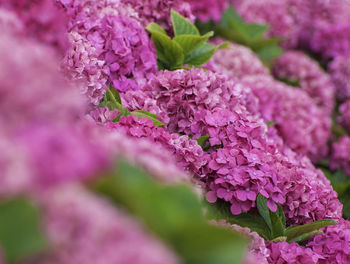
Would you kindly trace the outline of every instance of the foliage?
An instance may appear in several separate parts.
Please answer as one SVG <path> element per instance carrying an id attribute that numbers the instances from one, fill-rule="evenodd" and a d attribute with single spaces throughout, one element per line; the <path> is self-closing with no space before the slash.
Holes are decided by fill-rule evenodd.
<path id="1" fill-rule="evenodd" d="M 196 26 L 184 17 L 172 9 L 171 14 L 171 18 L 173 26 L 174 36 L 173 40 L 167 35 L 166 31 L 157 24 L 153 22 L 148 25 L 146 29 L 151 33 L 151 38 L 155 45 L 157 52 L 158 70 L 164 69 L 173 70 L 186 66 L 193 67 L 191 66 L 197 67 L 209 61 L 217 49 L 228 48 L 227 42 L 217 46 L 205 42 L 214 34 L 211 31 L 201 36 Z"/>
<path id="2" fill-rule="evenodd" d="M 155 127 L 156 126 L 160 127 L 164 125 L 166 125 L 160 121 L 156 115 L 147 111 L 141 110 L 137 110 L 130 112 L 126 107 L 125 109 L 122 105 L 120 96 L 117 90 L 109 85 L 106 92 L 104 97 L 104 101 L 98 106 L 101 107 L 105 107 L 107 106 L 109 110 L 118 110 L 121 112 L 118 116 L 114 121 L 114 122 L 118 122 L 119 121 L 121 116 L 125 116 L 134 115 L 140 118 L 144 117 L 148 119 L 153 121 Z"/>
<path id="3" fill-rule="evenodd" d="M 0 242 L 5 258 L 9 264 L 15 263 L 40 252 L 46 247 L 46 240 L 39 226 L 39 213 L 36 207 L 29 201 L 23 198 L 14 199 L 3 201 L 0 205 Z"/>
<path id="4" fill-rule="evenodd" d="M 93 185 L 94 190 L 115 202 L 143 221 L 147 227 L 171 246 L 181 256 L 185 263 L 197 264 L 222 263 L 240 263 L 244 249 L 245 242 L 241 236 L 233 232 L 208 224 L 202 213 L 201 205 L 196 195 L 192 192 L 190 188 L 184 185 L 168 186 L 164 186 L 154 181 L 144 172 L 124 162 L 120 162 L 115 170 L 110 175 L 100 179 Z"/>

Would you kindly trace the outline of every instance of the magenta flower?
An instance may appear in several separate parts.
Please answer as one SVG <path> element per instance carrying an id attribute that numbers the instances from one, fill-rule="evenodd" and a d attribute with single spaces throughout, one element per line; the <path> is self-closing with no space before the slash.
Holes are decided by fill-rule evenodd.
<path id="1" fill-rule="evenodd" d="M 350 220 L 341 220 L 339 225 L 330 226 L 325 229 L 323 234 L 319 234 L 313 237 L 311 241 L 306 246 L 311 247 L 314 252 L 322 256 L 323 258 L 319 260 L 319 264 L 325 264 L 350 263 Z"/>
<path id="2" fill-rule="evenodd" d="M 196 17 L 197 18 L 202 21 L 205 22 L 211 19 L 215 21 L 216 22 L 220 21 L 222 13 L 223 13 L 228 6 L 229 5 L 229 1 L 225 0 L 207 0 L 203 1 L 189 0 L 184 0 L 187 2 L 191 5 L 192 11 Z"/>
<path id="3" fill-rule="evenodd" d="M 305 91 L 314 101 L 319 107 L 323 109 L 326 115 L 331 115 L 335 102 L 335 89 L 329 75 L 321 69 L 318 63 L 303 53 L 298 51 L 289 51 L 285 53 L 275 62 L 273 67 L 274 75 L 279 78 L 286 79 L 299 83 L 300 88 Z"/>
<path id="4" fill-rule="evenodd" d="M 338 122 L 348 131 L 350 131 L 350 100 L 348 100 L 341 104 L 339 108 L 340 115 L 337 119 Z"/>
<path id="5" fill-rule="evenodd" d="M 115 6 L 115 3 L 103 3 L 103 1 L 94 5 L 84 5 L 78 1 L 74 5 L 62 3 L 65 11 L 70 17 L 70 36 L 71 48 L 67 53 L 63 64 L 68 74 L 74 79 L 85 80 L 87 89 L 83 92 L 90 98 L 91 103 L 97 105 L 102 99 L 108 85 L 111 84 L 119 91 L 136 90 L 141 86 L 157 71 L 155 48 L 144 29 L 137 20 L 124 14 L 131 7 Z"/>
<path id="6" fill-rule="evenodd" d="M 309 248 L 305 248 L 301 246 L 294 242 L 290 244 L 286 242 L 281 242 L 275 243 L 271 242 L 267 245 L 271 252 L 268 258 L 268 263 L 275 264 L 287 264 L 291 263 L 310 264 L 316 264 L 324 258 L 315 252 L 314 252 Z"/>
<path id="7" fill-rule="evenodd" d="M 145 87 L 145 92 L 156 100 L 161 110 L 167 113 L 170 119 L 168 128 L 171 132 L 184 133 L 195 138 L 202 136 L 209 136 L 207 148 L 207 163 L 197 172 L 193 173 L 207 191 L 207 200 L 214 203 L 217 199 L 223 199 L 231 204 L 231 212 L 236 215 L 256 207 L 255 201 L 257 194 L 261 194 L 268 198 L 270 209 L 275 210 L 275 206 L 272 201 L 281 205 L 284 209 L 290 223 L 304 223 L 313 219 L 334 218 L 341 218 L 341 205 L 329 182 L 321 172 L 315 169 L 308 159 L 295 153 L 285 146 L 275 145 L 274 138 L 278 138 L 278 145 L 281 141 L 277 135 L 273 138 L 268 137 L 266 124 L 262 119 L 248 111 L 245 106 L 252 96 L 246 94 L 250 89 L 238 82 L 208 71 L 192 69 L 188 71 L 183 70 L 159 72 Z"/>
<path id="8" fill-rule="evenodd" d="M 292 48 L 297 46 L 299 29 L 298 25 L 289 10 L 288 1 L 270 0 L 261 1 L 247 0 L 242 1 L 232 1 L 238 13 L 242 16 L 245 21 L 255 23 L 265 24 L 269 24 L 270 26 L 266 36 L 271 37 L 282 37 L 284 40 L 282 46 L 288 48 Z"/>
<path id="9" fill-rule="evenodd" d="M 233 43 L 230 43 L 230 49 L 225 49 L 217 50 L 216 52 L 209 62 L 204 67 L 216 72 L 219 72 L 228 76 L 233 76 L 240 79 L 245 76 L 250 75 L 256 75 L 260 74 L 264 75 L 268 75 L 269 73 L 268 69 L 266 68 L 256 54 L 251 50 L 248 47 Z"/>
<path id="10" fill-rule="evenodd" d="M 259 112 L 265 121 L 272 121 L 276 122 L 276 128 L 279 134 L 287 146 L 299 154 L 308 156 L 313 161 L 317 161 L 327 154 L 327 142 L 330 136 L 330 130 L 331 122 L 330 117 L 326 116 L 324 113 L 305 92 L 277 81 L 269 76 L 263 75 L 258 76 L 250 76 L 243 78 L 243 82 L 251 87 L 252 91 L 259 99 Z"/>
<path id="11" fill-rule="evenodd" d="M 332 151 L 330 159 L 330 166 L 332 170 L 340 169 L 340 168 L 344 170 L 347 175 L 350 176 L 350 137 L 346 136 L 344 136 L 339 139 L 339 141 L 333 143 L 332 146 Z"/>
<path id="12" fill-rule="evenodd" d="M 329 71 L 331 75 L 332 80 L 336 88 L 336 94 L 338 99 L 343 100 L 350 99 L 350 56 L 348 55 L 343 55 L 335 58 L 329 65 Z"/>
<path id="13" fill-rule="evenodd" d="M 171 30 L 170 10 L 173 9 L 192 22 L 194 22 L 195 18 L 191 11 L 191 7 L 186 1 L 176 0 L 145 0 L 147 1 L 141 0 L 122 0 L 121 2 L 129 4 L 134 8 L 138 15 L 144 28 L 147 27 L 149 23 L 154 22 L 158 24 L 167 31 Z"/>
<path id="14" fill-rule="evenodd" d="M 37 40 L 53 47 L 62 55 L 68 49 L 69 45 L 66 28 L 68 20 L 65 14 L 57 6 L 52 0 L 40 0 L 36 1 L 28 0 L 20 0 L 12 1 L 0 0 L 0 7 L 15 12 L 23 24 L 25 29 L 22 33 Z"/>

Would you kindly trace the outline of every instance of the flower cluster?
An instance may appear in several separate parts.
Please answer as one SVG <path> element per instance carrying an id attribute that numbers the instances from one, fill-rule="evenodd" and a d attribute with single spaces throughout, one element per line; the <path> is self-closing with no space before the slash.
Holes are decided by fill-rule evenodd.
<path id="1" fill-rule="evenodd" d="M 173 163 L 177 164 L 181 170 L 184 170 L 190 173 L 198 171 L 206 164 L 206 155 L 195 140 L 191 140 L 186 136 L 180 136 L 177 134 L 169 134 L 163 127 L 156 127 L 153 125 L 153 121 L 145 118 L 137 119 L 139 118 L 136 116 L 131 115 L 127 117 L 123 116 L 119 123 L 111 123 L 107 124 L 107 127 L 113 130 L 120 131 L 132 137 L 141 138 L 146 138 L 151 142 L 161 145 L 164 149 L 168 149 L 174 158 Z M 148 160 L 150 156 L 143 154 L 144 157 Z M 167 171 L 168 169 L 163 170 Z"/>
<path id="2" fill-rule="evenodd" d="M 294 82 L 298 82 L 301 89 L 305 91 L 312 98 L 319 107 L 323 109 L 326 115 L 330 115 L 332 113 L 335 101 L 334 99 L 335 93 L 335 89 L 328 74 L 323 71 L 316 61 L 313 60 L 303 53 L 298 51 L 287 51 L 274 63 L 273 70 L 275 76 L 282 79 L 287 79 Z"/>
<path id="3" fill-rule="evenodd" d="M 290 244 L 286 242 L 279 242 L 277 243 L 269 243 L 268 246 L 271 252 L 267 262 L 271 263 L 286 264 L 292 263 L 309 264 L 317 264 L 321 262 L 318 262 L 324 258 L 322 256 L 314 252 L 309 248 L 305 248 L 301 246 L 294 242 Z"/>
<path id="4" fill-rule="evenodd" d="M 345 173 L 350 176 L 350 160 L 349 156 L 350 142 L 350 137 L 346 136 L 342 136 L 337 142 L 333 142 L 332 146 L 331 161 L 330 159 L 331 163 L 330 162 L 331 169 L 335 170 L 340 168 L 344 169 Z"/>
<path id="5" fill-rule="evenodd" d="M 24 0 L 12 1 L 0 0 L 0 7 L 13 12 L 16 13 L 23 24 L 25 29 L 22 32 L 31 37 L 54 47 L 59 51 L 61 55 L 67 50 L 69 45 L 66 28 L 67 22 L 67 18 L 62 10 L 59 10 L 53 0 L 39 0 L 35 1 L 29 0 Z"/>
<path id="6" fill-rule="evenodd" d="M 160 26 L 168 31 L 171 29 L 172 24 L 170 18 L 170 10 L 173 9 L 188 19 L 192 22 L 196 19 L 192 13 L 190 5 L 184 1 L 178 0 L 145 0 L 147 1 L 141 0 L 122 0 L 123 3 L 128 3 L 134 8 L 138 15 L 140 19 L 143 26 L 146 27 L 149 23 L 153 22 L 157 22 Z"/>
<path id="7" fill-rule="evenodd" d="M 331 76 L 333 82 L 336 88 L 336 94 L 338 99 L 343 100 L 350 99 L 350 56 L 349 56 L 343 55 L 345 56 L 339 56 L 334 59 L 329 65 L 329 69 Z"/>
<path id="8" fill-rule="evenodd" d="M 350 100 L 348 100 L 341 104 L 339 108 L 340 115 L 337 119 L 338 122 L 348 131 L 350 131 Z"/>
<path id="9" fill-rule="evenodd" d="M 88 96 L 93 104 L 97 105 L 102 99 L 107 87 L 111 82 L 118 91 L 136 90 L 151 76 L 155 73 L 157 68 L 156 61 L 155 49 L 145 30 L 135 18 L 122 15 L 123 11 L 117 12 L 112 3 L 104 6 L 100 3 L 81 10 L 79 9 L 80 5 L 74 6 L 75 9 L 70 6 L 64 6 L 64 10 L 69 14 L 74 14 L 70 16 L 71 27 L 70 34 L 71 48 L 67 53 L 63 64 L 73 79 L 83 79 L 87 84 L 87 88 L 85 92 Z"/>
<path id="10" fill-rule="evenodd" d="M 216 22 L 218 22 L 221 18 L 221 16 L 224 11 L 228 6 L 228 4 L 229 4 L 227 0 L 207 0 L 203 1 L 189 0 L 184 0 L 190 4 L 193 12 L 196 17 L 197 18 L 202 21 L 205 22 L 211 19 Z"/>
<path id="11" fill-rule="evenodd" d="M 169 118 L 168 129 L 174 133 L 184 133 L 188 135 L 194 135 L 194 139 L 201 135 L 194 133 L 190 127 L 196 113 L 203 109 L 213 109 L 217 107 L 228 109 L 234 109 L 237 104 L 246 105 L 253 109 L 256 107 L 257 102 L 256 98 L 252 95 L 250 89 L 233 79 L 229 79 L 225 76 L 209 71 L 205 71 L 202 69 L 191 69 L 191 70 L 161 71 L 153 78 L 148 82 L 144 89 L 147 94 L 156 100 L 158 105 L 162 111 L 167 113 Z"/>
<path id="12" fill-rule="evenodd" d="M 218 199 L 223 199 L 231 203 L 231 212 L 238 215 L 243 211 L 247 211 L 256 206 L 255 202 L 257 194 L 262 194 L 269 199 L 269 205 L 270 209 L 276 209 L 274 202 L 282 205 L 286 210 L 289 221 L 298 223 L 326 217 L 337 218 L 341 216 L 341 206 L 336 198 L 336 194 L 322 173 L 314 168 L 308 160 L 299 159 L 290 154 L 288 157 L 279 152 L 272 139 L 267 138 L 267 128 L 263 120 L 251 114 L 244 106 L 247 102 L 245 94 L 249 90 L 239 83 L 208 71 L 199 70 L 183 70 L 159 72 L 157 76 L 149 81 L 145 88 L 145 92 L 152 94 L 161 109 L 169 114 L 170 121 L 168 127 L 170 131 L 192 135 L 194 139 L 203 136 L 209 136 L 207 149 L 210 155 L 207 163 L 197 174 L 202 185 L 208 190 L 207 197 L 208 201 L 214 202 Z"/>
<path id="13" fill-rule="evenodd" d="M 313 51 L 322 54 L 326 58 L 334 58 L 340 55 L 350 53 L 350 28 L 349 23 L 345 22 L 341 24 L 340 23 L 330 26 L 325 26 L 320 28 L 315 32 L 310 41 L 310 46 Z M 348 17 L 350 18 L 350 12 Z"/>
<path id="14" fill-rule="evenodd" d="M 283 46 L 285 47 L 292 48 L 296 46 L 298 42 L 298 35 L 299 31 L 294 18 L 289 12 L 288 1 L 271 0 L 261 1 L 247 0 L 242 1 L 234 1 L 234 4 L 237 11 L 246 21 L 255 23 L 268 24 L 270 25 L 270 29 L 267 32 L 267 36 L 275 36 L 284 38 Z"/>
<path id="15" fill-rule="evenodd" d="M 312 238 L 310 242 L 307 245 L 316 253 L 322 256 L 318 263 L 325 264 L 350 263 L 350 220 L 341 220 L 338 225 L 330 226 L 325 229 L 323 234 L 319 234 Z"/>
<path id="16" fill-rule="evenodd" d="M 33 264 L 60 263 L 70 264 L 77 263 L 114 263 L 127 264 L 132 263 L 141 264 L 162 264 L 164 263 L 175 264 L 180 262 L 172 251 L 155 238 L 148 234 L 141 225 L 123 212 L 106 201 L 86 191 L 82 186 L 76 185 L 66 185 L 44 193 L 39 195 L 39 201 L 42 206 L 44 226 L 54 250 L 46 256 L 40 257 L 32 261 Z"/>
<path id="17" fill-rule="evenodd" d="M 309 156 L 314 162 L 327 155 L 327 142 L 330 136 L 330 130 L 331 120 L 324 113 L 305 92 L 294 88 L 280 82 L 276 81 L 270 76 L 255 76 L 248 76 L 242 79 L 245 84 L 249 84 L 253 92 L 259 99 L 259 111 L 264 120 L 276 122 L 276 127 L 285 144 L 298 153 Z"/>
<path id="18" fill-rule="evenodd" d="M 228 76 L 233 76 L 239 79 L 245 76 L 256 75 L 262 74 L 263 75 L 268 75 L 269 73 L 268 69 L 264 65 L 254 52 L 247 47 L 234 43 L 230 43 L 230 47 L 227 49 L 218 50 L 211 59 L 204 67 L 216 72 L 222 73 Z"/>

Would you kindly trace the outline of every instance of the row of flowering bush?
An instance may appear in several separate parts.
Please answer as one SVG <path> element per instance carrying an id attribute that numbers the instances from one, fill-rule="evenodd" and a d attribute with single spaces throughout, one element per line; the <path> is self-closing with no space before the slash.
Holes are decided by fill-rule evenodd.
<path id="1" fill-rule="evenodd" d="M 350 4 L 349 0 L 262 0 L 204 0 L 0 0 L 0 219 L 0 263 L 19 264 L 187 263 L 191 264 L 238 263 L 285 263 L 322 264 L 329 263 L 350 264 L 350 200 Z"/>

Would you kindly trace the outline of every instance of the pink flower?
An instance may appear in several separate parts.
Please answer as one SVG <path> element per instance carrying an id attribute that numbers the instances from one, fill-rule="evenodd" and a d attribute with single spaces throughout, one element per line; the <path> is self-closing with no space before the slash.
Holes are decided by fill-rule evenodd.
<path id="1" fill-rule="evenodd" d="M 313 237 L 311 241 L 306 246 L 311 247 L 314 252 L 322 256 L 323 258 L 319 260 L 319 264 L 325 264 L 350 263 L 350 220 L 341 220 L 339 225 L 330 226 L 325 229 L 323 234 L 319 234 Z"/>
<path id="2" fill-rule="evenodd" d="M 191 11 L 191 7 L 186 1 L 176 0 L 145 0 L 147 1 L 141 0 L 122 0 L 123 3 L 127 3 L 131 5 L 135 10 L 137 12 L 143 26 L 147 27 L 149 23 L 154 22 L 158 24 L 162 27 L 167 31 L 171 31 L 171 23 L 170 10 L 173 9 L 192 22 L 194 22 L 195 18 Z"/>
<path id="3" fill-rule="evenodd" d="M 144 29 L 136 19 L 126 14 L 131 8 L 120 4 L 99 2 L 95 4 L 82 4 L 77 1 L 76 6 L 63 3 L 65 12 L 70 16 L 70 26 L 69 30 L 71 47 L 67 53 L 63 63 L 64 68 L 70 77 L 74 79 L 85 80 L 87 88 L 83 91 L 89 98 L 92 104 L 97 105 L 102 99 L 108 85 L 111 84 L 119 91 L 136 90 L 146 82 L 157 70 L 155 48 Z"/>
<path id="4" fill-rule="evenodd" d="M 305 92 L 277 81 L 275 81 L 272 77 L 265 75 L 243 77 L 243 82 L 251 87 L 252 91 L 259 99 L 259 112 L 265 121 L 276 121 L 276 129 L 279 135 L 284 141 L 287 146 L 299 154 L 308 156 L 312 161 L 316 162 L 327 154 L 327 142 L 330 136 L 330 130 L 331 122 L 330 117 L 325 114 Z"/>
<path id="5" fill-rule="evenodd" d="M 248 22 L 263 24 L 269 24 L 270 27 L 266 35 L 268 37 L 281 37 L 286 40 L 284 40 L 282 45 L 287 48 L 292 48 L 297 46 L 298 40 L 299 27 L 289 10 L 288 1 L 270 0 L 259 1 L 249 0 L 245 0 L 243 1 L 232 1 L 238 13 Z"/>
<path id="6" fill-rule="evenodd" d="M 305 248 L 301 246 L 294 242 L 290 243 L 284 242 L 280 242 L 276 243 L 270 242 L 267 247 L 271 252 L 268 258 L 268 263 L 275 264 L 288 264 L 293 263 L 308 264 L 312 264 L 312 263 L 316 264 L 324 258 L 315 252 L 314 252 L 309 248 Z"/>
<path id="7" fill-rule="evenodd" d="M 322 70 L 318 63 L 303 53 L 298 51 L 287 51 L 275 62 L 273 67 L 274 75 L 280 78 L 299 82 L 300 88 L 305 91 L 314 101 L 319 107 L 323 109 L 326 115 L 331 115 L 335 102 L 335 89 L 328 74 Z"/>
<path id="8" fill-rule="evenodd" d="M 332 146 L 332 151 L 330 161 L 330 166 L 332 170 L 340 169 L 340 168 L 344 170 L 347 175 L 350 176 L 350 155 L 349 157 L 350 151 L 350 137 L 346 136 L 344 136 L 339 139 L 339 141 L 333 143 Z"/>
<path id="9" fill-rule="evenodd" d="M 229 4 L 227 0 L 207 0 L 203 1 L 189 0 L 184 0 L 190 4 L 193 12 L 196 17 L 200 20 L 204 22 L 205 22 L 211 19 L 215 21 L 216 22 L 220 21 L 222 14 L 228 6 Z"/>
<path id="10" fill-rule="evenodd" d="M 0 8 L 2 8 L 15 12 L 24 25 L 25 29 L 22 33 L 37 40 L 53 47 L 62 55 L 69 47 L 66 28 L 67 22 L 67 18 L 64 13 L 57 6 L 52 0 L 40 0 L 36 1 L 28 0 L 20 0 L 12 1 L 0 0 Z"/>
<path id="11" fill-rule="evenodd" d="M 251 50 L 248 47 L 234 43 L 230 43 L 230 48 L 226 49 L 217 50 L 214 55 L 208 63 L 203 67 L 213 70 L 213 71 L 222 73 L 232 77 L 233 76 L 239 79 L 245 76 L 250 75 L 258 75 L 260 74 L 265 75 L 269 75 L 269 71 L 263 64 L 256 54 Z M 213 42 L 216 43 L 222 42 L 221 40 L 217 40 Z"/>
<path id="12" fill-rule="evenodd" d="M 350 73 L 350 56 L 348 55 L 340 55 L 342 56 L 337 56 L 329 65 L 329 71 L 331 75 L 332 80 L 336 88 L 336 92 L 337 98 L 341 100 L 345 100 L 350 98 L 350 77 L 349 79 Z"/>
<path id="13" fill-rule="evenodd" d="M 350 100 L 348 100 L 344 102 L 339 108 L 340 115 L 337 119 L 338 122 L 348 131 L 350 131 Z"/>

